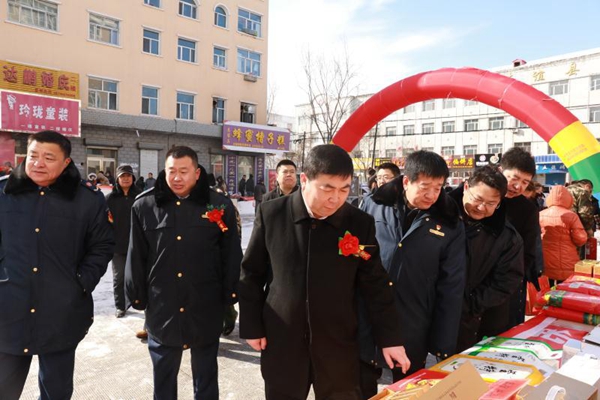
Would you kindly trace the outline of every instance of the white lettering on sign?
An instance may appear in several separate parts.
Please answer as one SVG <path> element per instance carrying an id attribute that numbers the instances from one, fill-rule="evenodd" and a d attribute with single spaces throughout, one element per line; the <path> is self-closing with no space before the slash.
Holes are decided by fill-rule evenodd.
<path id="1" fill-rule="evenodd" d="M 20 105 L 19 106 L 19 115 L 24 115 L 29 116 L 30 112 L 30 109 L 28 105 L 26 104 L 22 104 Z"/>
<path id="2" fill-rule="evenodd" d="M 55 113 L 56 111 L 54 107 L 47 107 L 46 110 L 46 120 L 55 120 Z"/>

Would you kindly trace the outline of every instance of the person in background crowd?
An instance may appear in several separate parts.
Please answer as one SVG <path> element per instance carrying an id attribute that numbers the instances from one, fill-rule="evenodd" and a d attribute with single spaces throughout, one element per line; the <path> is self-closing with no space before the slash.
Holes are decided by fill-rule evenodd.
<path id="1" fill-rule="evenodd" d="M 129 242 L 130 234 L 131 208 L 136 196 L 141 192 L 138 187 L 134 185 L 135 179 L 133 168 L 129 165 L 122 165 L 117 168 L 117 180 L 111 192 L 105 196 L 109 210 L 109 222 L 111 222 L 115 235 L 115 240 L 116 244 L 112 260 L 114 301 L 116 310 L 115 315 L 118 319 L 126 315 L 126 306 L 124 286 L 124 281 L 125 265 Z"/>
<path id="2" fill-rule="evenodd" d="M 144 177 L 140 175 L 140 176 L 135 182 L 136 187 L 141 191 L 143 191 L 145 190 L 145 186 Z"/>
<path id="3" fill-rule="evenodd" d="M 93 190 L 97 190 L 97 175 L 93 172 L 88 174 L 88 178 L 85 182 L 86 186 L 87 186 L 93 189 Z"/>
<path id="4" fill-rule="evenodd" d="M 116 182 L 115 183 L 115 179 L 112 175 L 111 171 L 109 170 L 107 170 L 105 174 L 106 178 L 107 178 L 110 185 L 114 186 Z"/>
<path id="5" fill-rule="evenodd" d="M 267 400 L 306 399 L 312 384 L 316 399 L 356 400 L 361 399 L 356 330 L 356 294 L 359 290 L 368 309 L 374 335 L 391 368 L 397 361 L 404 371 L 411 365 L 400 343 L 400 325 L 397 319 L 392 288 L 380 261 L 372 218 L 346 202 L 350 189 L 353 172 L 352 160 L 346 151 L 337 146 L 329 144 L 310 149 L 301 178 L 301 190 L 277 200 L 265 201 L 258 209 L 251 238 L 242 263 L 242 275 L 240 281 L 240 337 L 245 338 L 253 349 L 261 352 L 261 366 Z M 365 246 L 361 253 L 358 243 Z"/>
<path id="6" fill-rule="evenodd" d="M 502 174 L 506 177 L 508 184 L 504 204 L 508 221 L 513 225 L 521 236 L 523 243 L 524 271 L 524 279 L 519 289 L 510 298 L 510 313 L 509 328 L 524 322 L 526 295 L 526 285 L 529 281 L 539 290 L 538 278 L 543 270 L 543 266 L 539 220 L 539 213 L 535 204 L 523 196 L 523 194 L 535 175 L 536 168 L 534 159 L 529 152 L 517 147 L 513 147 L 505 152 L 502 156 L 500 167 Z M 504 305 L 488 310 L 489 318 L 481 324 L 481 332 L 494 331 L 496 328 L 493 316 L 496 311 L 499 317 L 505 313 Z M 487 327 L 488 321 L 491 325 Z"/>
<path id="7" fill-rule="evenodd" d="M 222 329 L 224 308 L 237 302 L 236 286 L 239 278 L 242 251 L 236 225 L 235 210 L 231 200 L 209 188 L 206 171 L 199 165 L 196 152 L 187 146 L 176 146 L 168 151 L 165 162 L 165 170 L 159 174 L 155 187 L 139 195 L 132 206 L 131 235 L 126 265 L 125 287 L 127 298 L 134 309 L 145 310 L 149 350 L 154 372 L 154 400 L 177 399 L 177 379 L 183 351 L 191 348 L 192 375 L 195 399 L 219 400 L 217 356 Z"/>
<path id="8" fill-rule="evenodd" d="M 255 188 L 255 183 L 253 174 L 249 174 L 249 177 L 246 183 L 246 192 L 247 196 L 253 196 Z"/>
<path id="9" fill-rule="evenodd" d="M 227 191 L 227 186 L 222 176 L 218 176 L 216 179 L 216 190 L 221 193 L 225 195 L 225 196 L 229 196 L 228 189 Z"/>
<path id="10" fill-rule="evenodd" d="M 377 188 L 377 183 L 376 170 L 373 168 L 369 168 L 367 173 L 368 173 L 367 179 L 367 183 L 370 193 L 374 192 Z"/>
<path id="11" fill-rule="evenodd" d="M 266 194 L 263 198 L 263 202 L 288 195 L 296 191 L 298 187 L 296 176 L 297 167 L 294 162 L 288 159 L 284 159 L 279 161 L 276 167 L 276 173 L 277 187 Z"/>
<path id="12" fill-rule="evenodd" d="M 79 171 L 71 158 L 71 141 L 55 131 L 43 131 L 29 136 L 26 159 L 11 174 L 0 179 L 0 399 L 5 400 L 18 400 L 23 390 L 33 356 L 37 355 L 39 363 L 38 381 L 41 400 L 59 399 L 68 400 L 72 397 L 76 347 L 87 333 L 93 321 L 93 291 L 106 270 L 114 249 L 113 233 L 109 223 L 105 199 L 90 188 L 82 181 Z"/>
<path id="13" fill-rule="evenodd" d="M 380 187 L 384 184 L 392 180 L 397 177 L 401 175 L 399 167 L 395 164 L 390 162 L 388 163 L 383 163 L 378 166 L 376 175 L 377 187 Z"/>
<path id="14" fill-rule="evenodd" d="M 577 181 L 572 181 L 568 188 L 574 200 L 571 210 L 578 215 L 585 230 L 589 238 L 593 237 L 595 225 L 594 216 L 594 208 L 592 200 L 592 196 L 593 186 L 591 180 L 584 179 Z"/>
<path id="15" fill-rule="evenodd" d="M 263 199 L 266 193 L 266 188 L 261 178 L 259 178 L 254 190 L 255 208 L 255 213 L 258 208 L 263 201 Z"/>
<path id="16" fill-rule="evenodd" d="M 7 162 L 4 162 L 2 167 L 0 167 L 0 177 L 8 175 L 12 172 L 13 168 L 11 162 L 9 161 L 5 161 Z"/>
<path id="17" fill-rule="evenodd" d="M 543 254 L 545 263 L 544 274 L 551 280 L 556 281 L 552 285 L 569 277 L 574 272 L 574 266 L 579 260 L 577 247 L 585 244 L 588 238 L 586 233 L 577 214 L 570 210 L 573 203 L 573 198 L 568 189 L 560 185 L 552 186 L 547 201 L 548 208 L 539 213 L 542 236 Z"/>
<path id="18" fill-rule="evenodd" d="M 103 171 L 99 171 L 97 175 L 97 185 L 109 185 L 110 183 L 107 177 L 104 175 Z"/>
<path id="19" fill-rule="evenodd" d="M 520 236 L 512 225 L 506 221 L 505 209 L 503 199 L 507 190 L 507 180 L 501 173 L 491 166 L 485 166 L 476 169 L 468 180 L 449 194 L 459 205 L 467 237 L 467 274 L 458 339 L 457 352 L 461 352 L 472 346 L 484 337 L 480 330 L 481 321 L 486 322 L 488 316 L 486 312 L 489 308 L 503 305 L 504 313 L 495 312 L 493 324 L 497 327 L 495 330 L 486 332 L 487 336 L 495 336 L 505 331 L 509 324 L 509 298 L 520 286 L 524 276 L 523 265 L 523 244 Z"/>
<path id="20" fill-rule="evenodd" d="M 145 183 L 145 190 L 152 188 L 155 186 L 156 180 L 153 176 L 153 174 L 152 172 L 148 172 L 147 177 Z"/>
<path id="21" fill-rule="evenodd" d="M 537 182 L 531 181 L 525 190 L 523 195 L 533 203 L 539 211 L 543 210 L 545 207 L 545 201 L 543 193 L 543 186 Z"/>
<path id="22" fill-rule="evenodd" d="M 466 272 L 466 238 L 458 207 L 442 188 L 449 175 L 448 166 L 441 156 L 433 152 L 421 150 L 407 156 L 404 174 L 382 186 L 364 199 L 360 208 L 375 217 L 376 236 L 381 252 L 382 262 L 393 283 L 401 332 L 398 338 L 404 347 L 411 362 L 410 374 L 424 367 L 428 352 L 439 358 L 447 358 L 455 353 L 463 298 Z M 385 365 L 375 345 L 368 320 L 359 306 L 359 334 L 361 350 L 361 380 L 363 395 L 367 399 L 377 393 L 377 381 Z M 405 377 L 404 371 L 392 369 L 394 382 Z"/>
<path id="23" fill-rule="evenodd" d="M 238 191 L 242 197 L 244 197 L 246 193 L 246 184 L 247 180 L 246 179 L 246 175 L 244 174 L 240 180 L 238 184 Z"/>

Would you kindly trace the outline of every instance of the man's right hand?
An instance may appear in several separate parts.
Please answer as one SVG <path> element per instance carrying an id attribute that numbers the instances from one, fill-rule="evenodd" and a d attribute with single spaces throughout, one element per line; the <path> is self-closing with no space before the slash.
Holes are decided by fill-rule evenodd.
<path id="1" fill-rule="evenodd" d="M 247 342 L 254 350 L 259 351 L 265 350 L 267 345 L 267 341 L 266 337 L 262 337 L 264 338 L 254 339 L 248 339 L 246 340 Z"/>

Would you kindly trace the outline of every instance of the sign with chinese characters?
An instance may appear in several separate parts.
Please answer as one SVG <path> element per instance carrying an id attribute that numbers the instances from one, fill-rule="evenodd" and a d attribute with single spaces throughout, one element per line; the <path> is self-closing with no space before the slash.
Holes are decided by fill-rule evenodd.
<path id="1" fill-rule="evenodd" d="M 0 91 L 0 130 L 33 133 L 44 130 L 53 130 L 67 136 L 75 136 L 79 137 L 81 134 L 80 123 L 80 101 L 67 99 L 6 91 Z"/>
<path id="2" fill-rule="evenodd" d="M 255 183 L 262 182 L 266 182 L 264 181 L 265 175 L 264 177 L 265 167 L 265 159 L 264 155 L 260 155 L 256 157 L 256 171 L 255 175 L 256 175 Z"/>
<path id="3" fill-rule="evenodd" d="M 0 89 L 7 89 L 22 92 L 26 92 L 57 97 L 62 97 L 74 99 L 79 99 L 79 74 L 70 72 L 54 70 L 45 68 L 34 67 L 0 60 Z"/>
<path id="4" fill-rule="evenodd" d="M 561 173 L 566 174 L 568 171 L 566 166 L 562 163 L 546 163 L 544 164 L 536 164 L 536 174 L 542 174 Z"/>
<path id="5" fill-rule="evenodd" d="M 236 122 L 225 122 L 223 125 L 223 148 L 230 150 L 265 153 L 274 152 L 285 152 L 289 151 L 290 137 L 290 132 L 286 129 L 276 127 Z"/>
<path id="6" fill-rule="evenodd" d="M 474 157 L 472 156 L 454 156 L 449 160 L 448 164 L 449 168 L 460 169 L 470 169 L 474 167 L 475 166 Z"/>
<path id="7" fill-rule="evenodd" d="M 236 181 L 237 173 L 237 155 L 229 155 L 225 158 L 227 158 L 226 169 L 227 167 L 226 176 L 226 182 L 229 193 L 237 193 L 237 179 Z"/>

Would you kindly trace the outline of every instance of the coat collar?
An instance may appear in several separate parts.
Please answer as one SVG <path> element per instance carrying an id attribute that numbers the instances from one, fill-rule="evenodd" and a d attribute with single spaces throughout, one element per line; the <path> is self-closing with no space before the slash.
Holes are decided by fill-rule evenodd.
<path id="1" fill-rule="evenodd" d="M 378 188 L 372 196 L 375 203 L 382 205 L 393 207 L 404 207 L 405 203 L 404 198 L 404 190 L 402 181 L 403 177 L 399 176 Z M 434 217 L 444 221 L 454 227 L 459 222 L 460 218 L 459 210 L 456 204 L 448 196 L 446 192 L 442 190 L 437 200 L 427 212 Z"/>
<path id="2" fill-rule="evenodd" d="M 199 165 L 201 171 L 200 176 L 192 190 L 189 196 L 189 199 L 201 205 L 207 205 L 210 199 L 210 188 L 208 182 L 208 178 L 205 168 Z M 162 207 L 169 202 L 177 200 L 177 197 L 168 186 L 166 179 L 166 174 L 164 170 L 159 173 L 156 181 L 153 192 L 154 193 L 157 206 Z"/>
<path id="3" fill-rule="evenodd" d="M 476 221 L 478 223 L 492 232 L 496 236 L 500 234 L 505 227 L 506 223 L 506 207 L 504 199 L 502 199 L 500 206 L 494 213 L 492 216 Z M 463 207 L 462 200 L 464 192 L 464 184 L 461 184 L 448 195 L 454 200 L 460 209 L 465 220 L 469 218 L 466 214 Z"/>
<path id="4" fill-rule="evenodd" d="M 81 177 L 79 171 L 72 161 L 71 161 L 59 177 L 54 184 L 50 185 L 49 189 L 56 192 L 69 199 L 73 199 L 76 195 L 77 189 L 81 183 Z M 27 175 L 25 171 L 25 162 L 23 162 L 15 168 L 9 177 L 3 191 L 7 194 L 18 194 L 30 191 L 37 191 L 38 187 Z"/>
<path id="5" fill-rule="evenodd" d="M 132 185 L 130 188 L 128 193 L 128 197 L 132 197 L 135 198 L 136 196 L 142 192 L 139 187 L 135 184 L 136 180 L 134 177 Z M 121 197 L 124 196 L 124 192 L 119 184 L 117 179 L 111 193 L 112 197 L 113 196 Z"/>
<path id="6" fill-rule="evenodd" d="M 296 191 L 290 194 L 290 206 L 294 223 L 298 223 L 304 220 L 311 219 L 303 198 L 301 189 L 297 189 Z M 338 229 L 342 227 L 347 208 L 349 204 L 345 203 L 332 215 L 326 218 L 322 221 L 331 225 Z"/>

